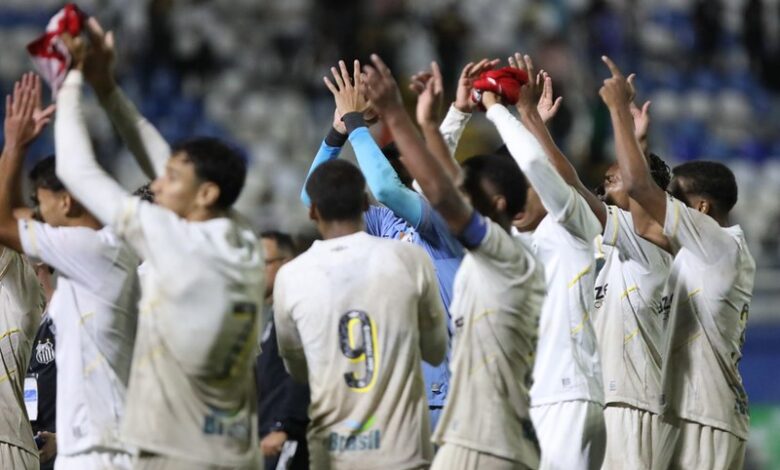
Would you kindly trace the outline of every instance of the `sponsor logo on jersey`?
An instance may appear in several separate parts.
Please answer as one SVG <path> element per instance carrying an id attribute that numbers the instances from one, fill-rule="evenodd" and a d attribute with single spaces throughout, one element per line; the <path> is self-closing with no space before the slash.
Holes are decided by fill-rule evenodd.
<path id="1" fill-rule="evenodd" d="M 348 420 L 343 423 L 347 431 L 343 434 L 331 432 L 326 441 L 326 446 L 330 452 L 347 452 L 379 449 L 381 445 L 381 431 L 377 429 L 371 430 L 377 419 L 373 416 L 363 423 L 351 420 Z"/>
<path id="2" fill-rule="evenodd" d="M 213 409 L 211 413 L 205 416 L 202 428 L 203 433 L 207 435 L 226 436 L 243 441 L 249 440 L 251 429 L 250 419 L 245 416 L 235 417 L 235 413 L 226 412 Z"/>
<path id="3" fill-rule="evenodd" d="M 36 357 L 36 361 L 40 364 L 48 364 L 55 360 L 55 351 L 53 345 L 48 338 L 46 341 L 44 342 L 39 341 L 36 347 L 35 355 Z"/>
<path id="4" fill-rule="evenodd" d="M 604 284 L 603 286 L 595 286 L 595 292 L 594 307 L 597 309 L 601 307 L 606 296 L 607 291 L 608 287 L 608 284 Z"/>

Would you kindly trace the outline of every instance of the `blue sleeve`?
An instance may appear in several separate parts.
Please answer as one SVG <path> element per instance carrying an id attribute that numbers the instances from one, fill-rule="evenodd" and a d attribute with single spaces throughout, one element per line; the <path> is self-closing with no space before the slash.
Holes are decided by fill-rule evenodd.
<path id="1" fill-rule="evenodd" d="M 420 195 L 403 185 L 395 171 L 372 137 L 367 127 L 359 127 L 350 133 L 349 140 L 355 152 L 356 158 L 371 191 L 376 199 L 406 221 L 413 227 L 417 228 L 422 218 L 422 204 Z"/>
<path id="2" fill-rule="evenodd" d="M 309 170 L 300 195 L 300 200 L 306 207 L 310 207 L 311 203 L 310 199 L 306 191 L 306 184 L 309 176 L 316 168 L 322 164 L 335 159 L 339 156 L 342 147 L 336 147 L 328 145 L 324 140 L 319 149 Z"/>

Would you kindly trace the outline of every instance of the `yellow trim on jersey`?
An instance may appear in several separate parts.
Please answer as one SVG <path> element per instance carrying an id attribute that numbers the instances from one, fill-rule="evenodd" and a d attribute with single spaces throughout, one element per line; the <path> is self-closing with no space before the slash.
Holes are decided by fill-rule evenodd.
<path id="1" fill-rule="evenodd" d="M 98 354 L 98 356 L 85 367 L 83 371 L 83 374 L 85 377 L 89 375 L 92 371 L 96 369 L 103 360 L 102 356 Z"/>
<path id="2" fill-rule="evenodd" d="M 617 208 L 612 211 L 611 211 L 613 216 L 614 222 L 613 220 L 614 228 L 613 232 L 612 246 L 614 246 L 618 237 L 619 229 L 618 211 Z"/>
<path id="3" fill-rule="evenodd" d="M 637 285 L 633 285 L 635 286 L 632 286 L 627 289 L 622 293 L 620 298 L 621 300 L 629 295 L 630 293 L 638 290 L 638 286 Z"/>
<path id="4" fill-rule="evenodd" d="M 356 347 L 356 341 L 353 332 L 353 324 L 356 323 L 360 326 L 360 318 L 352 318 L 348 321 L 347 325 L 348 339 L 350 348 L 355 349 Z M 349 358 L 349 361 L 353 363 L 358 363 L 364 360 L 365 356 L 365 352 L 359 356 L 355 358 Z"/>
<path id="5" fill-rule="evenodd" d="M 574 287 L 581 278 L 589 272 L 591 271 L 593 265 L 589 265 L 589 266 L 578 273 L 573 280 L 569 282 L 568 287 L 569 288 L 570 288 Z"/>
<path id="6" fill-rule="evenodd" d="M 5 382 L 3 381 L 9 380 L 12 375 L 12 374 L 16 373 L 17 369 L 13 369 L 8 372 L 8 373 L 1 376 L 0 377 L 0 383 Z"/>
<path id="7" fill-rule="evenodd" d="M 624 340 L 624 344 L 626 344 L 632 340 L 638 333 L 639 332 L 639 328 L 638 327 L 628 335 L 625 336 Z"/>
<path id="8" fill-rule="evenodd" d="M 40 256 L 40 251 L 37 240 L 37 236 L 34 227 L 34 222 L 30 221 L 26 221 L 25 225 L 27 229 L 31 246 L 33 253 L 29 253 L 38 259 Z"/>
<path id="9" fill-rule="evenodd" d="M 688 294 L 688 299 L 692 298 L 692 297 L 701 292 L 702 289 L 700 288 L 698 288 Z"/>
<path id="10" fill-rule="evenodd" d="M 1 334 L 0 335 L 0 340 L 4 339 L 6 337 L 16 333 L 20 333 L 21 331 L 22 330 L 18 328 L 14 328 L 6 331 Z"/>
<path id="11" fill-rule="evenodd" d="M 486 309 L 485 311 L 479 314 L 472 319 L 471 323 L 472 325 L 486 317 L 491 314 L 497 313 L 495 309 Z"/>
<path id="12" fill-rule="evenodd" d="M 585 323 L 589 320 L 589 316 L 588 312 L 585 312 L 582 321 L 575 327 L 571 329 L 571 335 L 574 335 L 580 332 L 584 327 Z"/>
<path id="13" fill-rule="evenodd" d="M 95 315 L 95 312 L 89 312 L 85 313 L 80 316 L 79 322 L 82 326 L 84 324 L 85 320 L 94 315 Z"/>
<path id="14" fill-rule="evenodd" d="M 374 354 L 374 365 L 372 377 L 368 385 L 362 388 L 350 388 L 359 393 L 365 393 L 371 390 L 374 386 L 378 375 L 378 371 L 380 363 L 380 354 L 378 342 L 376 325 L 371 317 L 367 315 L 371 326 L 372 338 L 372 347 Z"/>
<path id="15" fill-rule="evenodd" d="M 700 337 L 702 336 L 702 331 L 691 336 L 682 343 L 673 348 L 673 351 L 680 349 L 689 345 L 695 341 Z"/>

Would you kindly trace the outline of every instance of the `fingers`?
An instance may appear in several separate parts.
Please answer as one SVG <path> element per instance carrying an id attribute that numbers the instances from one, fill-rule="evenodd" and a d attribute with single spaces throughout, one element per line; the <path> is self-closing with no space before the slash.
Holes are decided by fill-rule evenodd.
<path id="1" fill-rule="evenodd" d="M 392 75 L 391 71 L 387 66 L 377 54 L 371 54 L 371 59 L 377 72 L 381 75 L 385 77 L 391 77 Z"/>
<path id="2" fill-rule="evenodd" d="M 335 67 L 331 67 L 331 69 L 330 69 L 333 79 L 333 81 L 336 85 L 339 91 L 340 90 L 344 88 L 344 83 L 340 73 L 339 69 Z"/>
<path id="3" fill-rule="evenodd" d="M 323 79 L 326 86 L 331 92 L 333 95 L 337 95 L 339 93 L 339 89 L 333 84 L 327 76 L 323 77 Z"/>
<path id="4" fill-rule="evenodd" d="M 460 77 L 460 81 L 468 78 L 471 72 L 471 71 L 475 64 L 472 62 L 470 62 L 466 64 L 462 70 Z"/>
<path id="5" fill-rule="evenodd" d="M 642 114 L 645 115 L 649 114 L 649 108 L 651 104 L 651 101 L 646 101 L 643 105 L 641 109 Z"/>
<path id="6" fill-rule="evenodd" d="M 350 74 L 347 68 L 346 64 L 343 60 L 339 60 L 339 68 L 343 85 L 342 84 L 342 89 L 347 88 L 352 88 L 352 82 L 351 84 Z"/>
<path id="7" fill-rule="evenodd" d="M 434 94 L 439 95 L 443 93 L 443 79 L 440 68 L 434 60 L 431 64 L 432 76 L 432 80 L 430 80 L 433 84 L 433 90 Z"/>
<path id="8" fill-rule="evenodd" d="M 551 114 L 553 114 L 553 115 L 557 113 L 562 103 L 563 97 L 558 97 L 555 101 L 553 105 L 550 110 Z"/>
<path id="9" fill-rule="evenodd" d="M 91 44 L 104 44 L 105 38 L 105 33 L 103 29 L 95 17 L 90 17 L 86 23 L 86 30 L 90 40 Z"/>
<path id="10" fill-rule="evenodd" d="M 620 70 L 617 66 L 610 58 L 606 56 L 602 56 L 602 60 L 607 66 L 612 74 L 613 77 L 621 77 L 623 76 Z"/>
<path id="11" fill-rule="evenodd" d="M 533 78 L 535 75 L 535 68 L 532 60 L 530 56 L 526 54 L 526 55 L 523 56 L 523 61 L 525 64 L 525 69 L 528 75 L 529 80 L 533 80 Z"/>
<path id="12" fill-rule="evenodd" d="M 510 63 L 514 63 L 514 67 L 524 71 L 528 74 L 527 66 L 525 61 L 523 58 L 522 54 L 516 52 L 512 58 L 512 62 Z"/>
<path id="13" fill-rule="evenodd" d="M 359 60 L 355 59 L 353 62 L 353 77 L 352 75 L 354 85 L 356 88 L 360 88 L 361 80 L 361 68 Z"/>

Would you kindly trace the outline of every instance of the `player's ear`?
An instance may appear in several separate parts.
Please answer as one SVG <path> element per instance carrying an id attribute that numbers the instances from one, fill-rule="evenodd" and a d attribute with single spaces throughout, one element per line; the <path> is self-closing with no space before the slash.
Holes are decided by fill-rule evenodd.
<path id="1" fill-rule="evenodd" d="M 74 212 L 77 208 L 76 207 L 76 201 L 72 197 L 69 192 L 65 191 L 60 191 L 58 199 L 58 205 L 62 214 L 64 214 L 69 217 L 75 216 Z"/>
<path id="2" fill-rule="evenodd" d="M 196 204 L 201 207 L 210 209 L 215 207 L 220 195 L 220 189 L 214 182 L 206 181 L 200 184 L 196 197 Z"/>
<path id="3" fill-rule="evenodd" d="M 507 209 L 507 205 L 506 198 L 502 195 L 495 195 L 493 198 L 493 206 L 496 212 L 501 213 L 505 213 Z"/>
<path id="4" fill-rule="evenodd" d="M 311 204 L 309 208 L 309 219 L 315 222 L 319 221 L 320 219 L 319 213 L 315 203 L 311 203 Z"/>
<path id="5" fill-rule="evenodd" d="M 709 215 L 710 212 L 712 207 L 710 203 L 710 202 L 705 199 L 700 199 L 697 204 L 696 210 L 697 210 L 702 213 Z"/>

